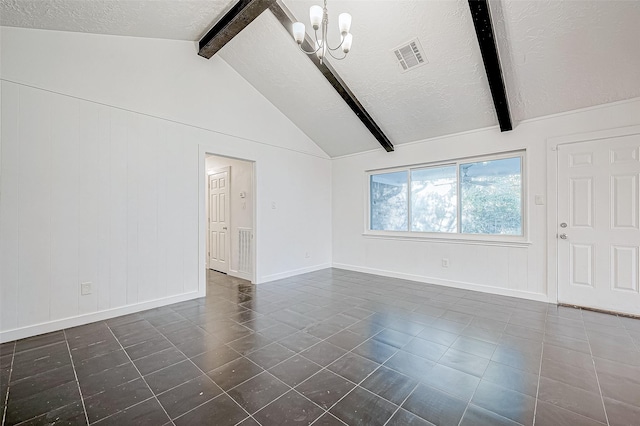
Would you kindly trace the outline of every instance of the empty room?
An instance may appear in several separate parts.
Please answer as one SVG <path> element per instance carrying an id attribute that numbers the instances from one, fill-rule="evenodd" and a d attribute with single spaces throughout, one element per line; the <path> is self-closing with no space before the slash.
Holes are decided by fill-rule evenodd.
<path id="1" fill-rule="evenodd" d="M 541 425 L 557 426 L 636 426 L 640 424 L 640 0 L 0 0 L 0 425 L 428 426 Z"/>

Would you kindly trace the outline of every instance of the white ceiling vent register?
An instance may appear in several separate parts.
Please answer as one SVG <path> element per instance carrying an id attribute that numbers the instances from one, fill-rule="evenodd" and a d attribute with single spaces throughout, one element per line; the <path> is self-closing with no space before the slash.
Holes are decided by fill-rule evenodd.
<path id="1" fill-rule="evenodd" d="M 405 72 L 425 64 L 428 63 L 425 56 L 421 44 L 417 38 L 393 49 L 394 54 L 398 62 L 402 69 L 402 72 Z"/>

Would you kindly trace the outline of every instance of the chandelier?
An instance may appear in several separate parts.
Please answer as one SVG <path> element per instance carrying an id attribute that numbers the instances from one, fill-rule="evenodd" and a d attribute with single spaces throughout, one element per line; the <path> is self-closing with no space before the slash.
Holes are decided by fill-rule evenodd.
<path id="1" fill-rule="evenodd" d="M 346 57 L 351 48 L 353 35 L 349 33 L 352 18 L 350 14 L 346 13 L 339 14 L 338 24 L 341 37 L 341 41 L 339 45 L 333 48 L 329 46 L 327 34 L 328 20 L 327 0 L 324 0 L 324 7 L 315 5 L 310 8 L 310 22 L 314 30 L 315 40 L 315 50 L 311 51 L 306 51 L 302 46 L 305 36 L 305 24 L 296 21 L 293 25 L 293 36 L 302 51 L 308 55 L 317 55 L 321 65 L 324 59 L 328 53 L 328 55 L 337 60 L 341 60 Z M 344 55 L 340 57 L 334 55 L 333 52 L 341 49 Z M 318 37 L 318 29 L 321 29 L 320 39 Z"/>

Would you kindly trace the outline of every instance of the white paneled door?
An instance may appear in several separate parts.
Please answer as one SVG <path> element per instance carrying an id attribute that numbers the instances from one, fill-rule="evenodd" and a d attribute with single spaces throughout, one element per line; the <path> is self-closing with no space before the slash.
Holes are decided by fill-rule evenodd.
<path id="1" fill-rule="evenodd" d="M 640 245 L 639 215 L 640 205 L 640 134 L 562 145 L 558 146 L 558 301 L 563 303 L 633 314 L 640 314 L 640 296 L 639 281 Z"/>
<path id="2" fill-rule="evenodd" d="M 229 190 L 228 173 L 226 171 L 209 175 L 209 268 L 222 272 L 228 273 L 228 257 L 229 235 L 228 231 L 229 227 Z"/>

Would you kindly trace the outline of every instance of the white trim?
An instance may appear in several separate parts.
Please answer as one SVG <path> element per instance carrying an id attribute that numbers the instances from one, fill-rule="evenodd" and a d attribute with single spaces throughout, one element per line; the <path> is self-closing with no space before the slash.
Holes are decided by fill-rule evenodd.
<path id="1" fill-rule="evenodd" d="M 407 143 L 396 143 L 394 146 L 394 150 L 396 150 L 413 145 L 424 143 L 462 136 L 491 130 L 500 130 L 498 125 L 491 126 L 475 129 L 458 132 L 455 133 L 437 136 L 430 138 L 406 142 Z M 330 158 L 333 160 L 345 158 L 371 153 L 381 152 L 379 148 L 333 157 Z"/>
<path id="2" fill-rule="evenodd" d="M 257 161 L 253 161 L 251 171 L 251 180 L 253 199 L 253 213 L 252 224 L 253 228 L 252 233 L 252 272 L 250 280 L 252 284 L 256 284 L 258 275 L 258 265 L 257 261 L 258 257 L 257 232 L 259 196 L 257 181 L 258 172 L 258 165 Z"/>
<path id="3" fill-rule="evenodd" d="M 546 255 L 547 261 L 547 291 L 549 298 L 549 302 L 557 304 L 558 300 L 557 259 L 557 240 L 556 236 L 557 222 L 557 175 L 558 171 L 557 156 L 557 145 L 553 145 L 550 138 L 547 142 L 548 149 L 547 150 L 547 233 Z"/>
<path id="4" fill-rule="evenodd" d="M 255 284 L 267 283 L 268 282 L 291 277 L 306 273 L 313 272 L 324 269 L 330 268 L 332 267 L 330 263 L 324 263 L 326 264 L 321 264 L 303 268 L 287 271 L 262 277 L 259 278 L 259 282 Z"/>
<path id="5" fill-rule="evenodd" d="M 560 117 L 569 115 L 578 114 L 590 111 L 604 109 L 626 104 L 640 101 L 640 97 L 627 99 L 578 109 L 547 115 L 520 120 L 514 129 L 518 127 L 522 124 Z M 402 148 L 417 144 L 426 143 L 477 133 L 493 130 L 499 130 L 499 126 L 495 125 L 486 127 L 438 136 L 402 143 L 396 143 L 394 147 L 396 151 Z M 331 157 L 332 160 L 345 158 L 372 153 L 377 153 L 381 152 L 379 148 L 338 156 Z"/>
<path id="6" fill-rule="evenodd" d="M 169 122 L 178 124 L 212 133 L 231 137 L 271 147 L 281 149 L 330 161 L 332 158 L 328 154 L 320 155 L 317 154 L 277 145 L 229 133 L 218 131 L 211 129 L 164 117 L 130 109 L 73 95 L 41 87 L 33 84 L 4 78 L 0 78 L 0 81 L 3 81 L 48 92 L 75 99 L 124 111 Z"/>
<path id="7" fill-rule="evenodd" d="M 206 167 L 206 152 L 202 145 L 198 145 L 198 150 L 198 230 L 198 291 L 202 298 L 206 296 L 206 274 L 208 262 L 207 259 L 208 255 L 207 248 L 208 229 L 206 207 L 208 188 L 208 179 Z"/>
<path id="8" fill-rule="evenodd" d="M 584 142 L 626 136 L 636 134 L 640 134 L 640 125 L 633 125 L 631 126 L 627 126 L 590 132 L 573 134 L 558 137 L 548 138 L 547 145 L 551 150 L 559 145 Z"/>
<path id="9" fill-rule="evenodd" d="M 252 280 L 251 274 L 249 274 L 237 271 L 238 270 L 229 270 L 227 275 L 233 277 L 243 279 L 250 281 Z"/>
<path id="10" fill-rule="evenodd" d="M 547 139 L 547 242 L 546 246 L 547 252 L 547 276 L 549 303 L 558 303 L 558 254 L 557 249 L 558 207 L 557 195 L 558 193 L 558 169 L 557 152 L 560 145 L 585 142 L 604 139 L 640 134 L 640 125 L 634 125 L 584 133 L 580 133 L 552 138 Z"/>
<path id="11" fill-rule="evenodd" d="M 498 236 L 502 239 L 491 239 L 484 235 L 478 238 L 473 238 L 473 235 L 467 234 L 453 234 L 461 237 L 459 238 L 446 238 L 449 234 L 445 234 L 442 236 L 431 236 L 432 234 L 413 232 L 412 235 L 400 235 L 389 233 L 382 233 L 382 231 L 374 231 L 379 233 L 373 231 L 360 234 L 366 238 L 389 240 L 424 242 L 433 243 L 456 244 L 507 247 L 526 247 L 530 246 L 534 243 L 528 240 L 524 240 L 519 236 L 515 236 L 513 241 L 507 240 L 508 236 Z"/>
<path id="12" fill-rule="evenodd" d="M 258 204 L 257 179 L 257 160 L 241 158 L 217 153 L 207 148 L 206 144 L 199 144 L 199 183 L 199 242 L 199 282 L 198 287 L 201 291 L 201 297 L 206 296 L 207 246 L 206 237 L 207 239 L 206 231 L 208 226 L 207 222 L 206 205 L 208 188 L 204 186 L 208 179 L 206 164 L 206 156 L 210 155 L 250 162 L 252 166 L 251 171 L 252 191 L 254 197 L 252 217 L 253 225 L 253 229 L 252 234 L 253 238 L 252 251 L 253 268 L 251 276 L 237 274 L 232 276 L 249 280 L 255 285 L 258 279 L 257 255 L 257 220 L 258 212 L 257 208 Z M 231 180 L 230 173 L 227 177 Z"/>
<path id="13" fill-rule="evenodd" d="M 640 97 L 633 97 L 635 98 L 626 99 L 618 101 L 586 107 L 542 116 L 525 119 L 520 121 L 518 124 L 533 122 L 561 117 L 569 115 L 578 114 L 590 111 L 608 108 L 617 106 L 629 103 L 632 103 L 640 101 Z"/>
<path id="14" fill-rule="evenodd" d="M 377 169 L 365 170 L 364 175 L 364 188 L 365 200 L 363 236 L 403 240 L 446 241 L 466 243 L 474 241 L 480 241 L 488 243 L 502 243 L 506 245 L 529 245 L 529 202 L 527 154 L 526 148 L 467 157 L 461 157 L 427 163 L 421 163 Z M 521 214 L 521 235 L 481 234 L 464 234 L 460 232 L 461 222 L 457 219 L 456 231 L 451 233 L 443 232 L 423 232 L 411 230 L 411 171 L 416 170 L 452 166 L 456 167 L 456 215 L 459 220 L 462 216 L 461 211 L 461 199 L 459 170 L 461 165 L 469 162 L 496 161 L 515 158 L 520 158 L 521 194 L 520 210 Z M 407 223 L 408 229 L 399 231 L 384 231 L 371 229 L 371 176 L 407 171 Z"/>
<path id="15" fill-rule="evenodd" d="M 539 293 L 535 293 L 519 290 L 487 286 L 461 281 L 445 280 L 437 278 L 378 269 L 338 263 L 334 263 L 332 267 L 352 271 L 372 274 L 380 276 L 403 279 L 430 284 L 475 291 L 530 300 L 544 302 L 548 302 L 547 294 Z"/>
<path id="16" fill-rule="evenodd" d="M 16 340 L 41 334 L 87 324 L 98 321 L 102 321 L 116 317 L 143 311 L 176 303 L 194 299 L 202 297 L 198 292 L 191 292 L 138 303 L 96 312 L 60 319 L 0 332 L 0 343 Z"/>

